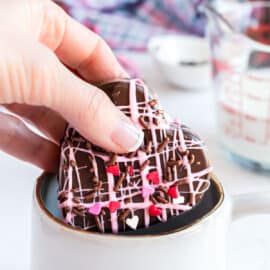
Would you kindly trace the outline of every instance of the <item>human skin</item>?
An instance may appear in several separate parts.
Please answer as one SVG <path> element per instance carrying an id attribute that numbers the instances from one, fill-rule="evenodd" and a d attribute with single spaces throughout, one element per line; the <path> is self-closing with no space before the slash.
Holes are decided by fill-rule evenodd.
<path id="1" fill-rule="evenodd" d="M 9 111 L 21 117 L 0 113 L 0 149 L 25 161 L 30 162 L 41 168 L 51 172 L 56 171 L 58 163 L 59 143 L 63 135 L 67 122 L 73 126 L 86 138 L 92 142 L 110 151 L 121 153 L 135 150 L 142 140 L 142 132 L 135 127 L 128 118 L 117 109 L 103 92 L 93 85 L 98 82 L 103 82 L 118 78 L 124 78 L 129 76 L 119 64 L 107 44 L 97 35 L 71 18 L 59 7 L 50 0 L 0 0 L 0 104 L 4 105 Z M 24 121 L 32 124 L 44 134 L 45 138 L 34 133 L 25 125 Z"/>

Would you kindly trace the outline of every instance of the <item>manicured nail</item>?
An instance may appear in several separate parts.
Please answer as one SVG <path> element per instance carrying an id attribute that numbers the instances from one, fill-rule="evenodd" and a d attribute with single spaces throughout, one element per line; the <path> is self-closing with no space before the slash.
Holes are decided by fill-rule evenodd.
<path id="1" fill-rule="evenodd" d="M 138 129 L 132 124 L 124 120 L 122 120 L 118 122 L 117 126 L 113 132 L 112 133 L 111 138 L 113 142 L 128 152 L 132 152 L 138 149 L 140 145 L 141 145 L 143 140 L 144 134 L 142 130 Z"/>

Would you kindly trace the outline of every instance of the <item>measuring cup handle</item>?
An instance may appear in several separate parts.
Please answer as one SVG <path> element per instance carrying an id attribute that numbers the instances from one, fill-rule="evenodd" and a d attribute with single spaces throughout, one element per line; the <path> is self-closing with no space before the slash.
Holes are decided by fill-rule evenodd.
<path id="1" fill-rule="evenodd" d="M 261 214 L 270 214 L 270 191 L 265 192 L 251 193 L 241 195 L 237 195 L 232 197 L 232 217 L 233 221 L 237 220 L 243 217 L 252 215 Z"/>

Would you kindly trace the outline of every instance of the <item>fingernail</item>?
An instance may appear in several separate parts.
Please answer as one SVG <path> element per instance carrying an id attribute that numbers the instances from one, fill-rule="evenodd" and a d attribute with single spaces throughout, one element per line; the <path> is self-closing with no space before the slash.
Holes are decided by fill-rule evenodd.
<path id="1" fill-rule="evenodd" d="M 132 152 L 138 149 L 141 144 L 143 140 L 144 134 L 141 130 L 136 128 L 135 126 L 128 122 L 124 120 L 120 120 L 117 125 L 114 131 L 112 132 L 111 137 L 112 141 L 123 149 L 127 151 L 128 152 Z"/>

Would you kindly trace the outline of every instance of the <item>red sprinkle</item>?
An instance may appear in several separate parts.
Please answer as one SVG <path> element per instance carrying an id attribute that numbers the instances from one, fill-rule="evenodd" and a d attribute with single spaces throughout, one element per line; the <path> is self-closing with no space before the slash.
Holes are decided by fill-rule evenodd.
<path id="1" fill-rule="evenodd" d="M 151 180 L 153 184 L 159 184 L 160 182 L 159 176 L 157 171 L 153 171 L 153 172 L 148 173 L 146 177 L 150 182 Z"/>
<path id="2" fill-rule="evenodd" d="M 111 213 L 113 213 L 117 211 L 120 207 L 120 202 L 118 201 L 111 201 L 109 204 L 109 208 Z"/>
<path id="3" fill-rule="evenodd" d="M 129 170 L 129 175 L 132 176 L 133 176 L 134 170 L 133 166 L 131 164 Z"/>
<path id="4" fill-rule="evenodd" d="M 149 208 L 149 215 L 152 216 L 160 216 L 162 213 L 161 209 L 157 208 L 155 205 L 151 205 Z"/>
<path id="5" fill-rule="evenodd" d="M 119 176 L 120 174 L 119 166 L 117 165 L 113 165 L 111 166 L 107 166 L 106 170 L 108 174 L 109 173 L 110 173 L 114 175 L 115 176 Z"/>
<path id="6" fill-rule="evenodd" d="M 168 191 L 169 192 L 167 192 L 170 197 L 174 198 L 178 198 L 179 194 L 178 196 L 178 191 L 177 186 L 171 186 Z"/>

